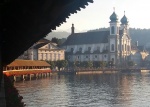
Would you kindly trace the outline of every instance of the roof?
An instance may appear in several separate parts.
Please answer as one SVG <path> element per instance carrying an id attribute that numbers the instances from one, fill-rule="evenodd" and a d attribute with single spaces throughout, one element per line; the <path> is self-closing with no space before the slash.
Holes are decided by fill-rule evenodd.
<path id="1" fill-rule="evenodd" d="M 32 60 L 14 60 L 13 62 L 7 65 L 8 67 L 15 66 L 45 66 L 46 67 L 51 65 L 46 62 L 46 61 Z"/>
<path id="2" fill-rule="evenodd" d="M 110 21 L 111 20 L 110 22 L 116 22 L 118 21 L 118 17 L 116 13 L 114 11 L 110 17 Z"/>
<path id="3" fill-rule="evenodd" d="M 108 43 L 108 37 L 110 33 L 108 32 L 110 31 L 93 31 L 95 32 L 90 32 L 78 33 L 70 34 L 72 35 L 68 36 L 67 40 L 64 42 L 63 46 L 68 45 L 74 45 L 89 44 L 104 43 Z"/>
<path id="4" fill-rule="evenodd" d="M 66 22 L 66 19 L 72 14 L 76 13 L 82 9 L 83 9 L 90 4 L 88 3 L 93 3 L 93 0 L 21 0 L 21 2 L 17 0 L 3 0 L 0 7 L 1 13 L 1 35 L 2 39 L 1 43 L 2 49 L 1 48 L 2 56 L 2 62 L 3 66 L 8 64 L 14 60 L 19 56 L 26 50 L 39 40 L 44 37 L 53 30 L 55 30 L 57 26 L 58 28 L 62 23 Z"/>
<path id="5" fill-rule="evenodd" d="M 47 44 L 49 43 L 40 43 L 38 44 L 37 44 L 32 48 L 37 49 L 38 49 L 46 45 Z"/>
<path id="6" fill-rule="evenodd" d="M 40 43 L 49 43 L 50 41 L 50 40 L 43 38 L 41 39 L 37 42 L 37 44 Z"/>

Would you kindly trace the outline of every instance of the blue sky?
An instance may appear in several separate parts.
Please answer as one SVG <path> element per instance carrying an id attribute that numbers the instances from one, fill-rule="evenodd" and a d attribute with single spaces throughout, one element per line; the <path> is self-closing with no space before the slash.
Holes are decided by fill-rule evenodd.
<path id="1" fill-rule="evenodd" d="M 73 14 L 68 18 L 66 23 L 63 24 L 54 31 L 66 31 L 70 32 L 70 28 L 72 23 L 74 23 L 76 31 L 76 32 L 80 32 L 89 30 L 94 29 L 105 27 L 109 27 L 109 23 L 110 19 L 109 18 L 110 16 L 113 12 L 113 7 L 115 7 L 115 11 L 119 18 L 119 22 L 122 17 L 123 17 L 124 13 L 124 10 L 126 15 L 129 20 L 129 23 L 130 27 L 135 28 L 150 28 L 150 1 L 146 0 L 94 0 L 94 3 L 90 3 L 85 9 L 80 9 L 82 10 L 77 12 L 79 13 Z"/>

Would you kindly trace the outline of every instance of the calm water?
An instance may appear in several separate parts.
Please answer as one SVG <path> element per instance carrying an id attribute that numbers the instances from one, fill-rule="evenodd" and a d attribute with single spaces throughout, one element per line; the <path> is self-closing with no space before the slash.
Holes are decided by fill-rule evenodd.
<path id="1" fill-rule="evenodd" d="M 19 90 L 20 94 L 24 97 L 23 101 L 27 104 L 27 107 L 150 107 L 150 73 L 136 73 L 128 74 L 124 73 L 120 74 L 119 73 L 117 74 L 107 74 L 91 75 L 87 75 L 61 76 L 57 76 L 57 75 L 49 77 L 49 78 L 30 81 L 20 82 L 15 83 L 16 88 Z"/>

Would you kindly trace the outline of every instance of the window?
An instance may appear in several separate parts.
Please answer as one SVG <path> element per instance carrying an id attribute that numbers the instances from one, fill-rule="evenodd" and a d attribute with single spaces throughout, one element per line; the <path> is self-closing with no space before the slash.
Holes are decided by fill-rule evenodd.
<path id="1" fill-rule="evenodd" d="M 100 47 L 98 45 L 97 50 L 100 51 Z"/>
<path id="2" fill-rule="evenodd" d="M 88 51 L 92 50 L 91 49 L 91 47 L 88 47 Z"/>
<path id="3" fill-rule="evenodd" d="M 71 48 L 71 52 L 73 52 L 73 48 Z"/>
<path id="4" fill-rule="evenodd" d="M 79 51 L 82 51 L 82 48 L 79 48 Z"/>
<path id="5" fill-rule="evenodd" d="M 111 47 L 111 51 L 114 51 L 114 44 L 112 44 Z"/>
<path id="6" fill-rule="evenodd" d="M 114 58 L 112 58 L 112 62 L 114 65 Z"/>
<path id="7" fill-rule="evenodd" d="M 111 28 L 111 34 L 114 34 L 114 30 L 115 30 L 113 25 Z"/>
<path id="8" fill-rule="evenodd" d="M 80 56 L 76 57 L 79 59 L 80 59 Z"/>
<path id="9" fill-rule="evenodd" d="M 95 55 L 95 58 L 97 58 L 97 55 Z"/>
<path id="10" fill-rule="evenodd" d="M 85 57 L 88 58 L 88 56 Z"/>

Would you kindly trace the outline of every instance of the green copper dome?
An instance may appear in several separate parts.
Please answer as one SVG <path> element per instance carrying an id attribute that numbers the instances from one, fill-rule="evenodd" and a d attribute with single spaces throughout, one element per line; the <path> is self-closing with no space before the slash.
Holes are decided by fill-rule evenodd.
<path id="1" fill-rule="evenodd" d="M 118 21 L 118 17 L 116 13 L 114 11 L 113 13 L 110 17 L 111 22 L 117 22 Z"/>
<path id="2" fill-rule="evenodd" d="M 127 26 L 128 22 L 128 18 L 124 15 L 121 20 L 121 24 L 126 24 Z M 124 13 L 125 13 L 125 12 L 124 11 Z"/>

